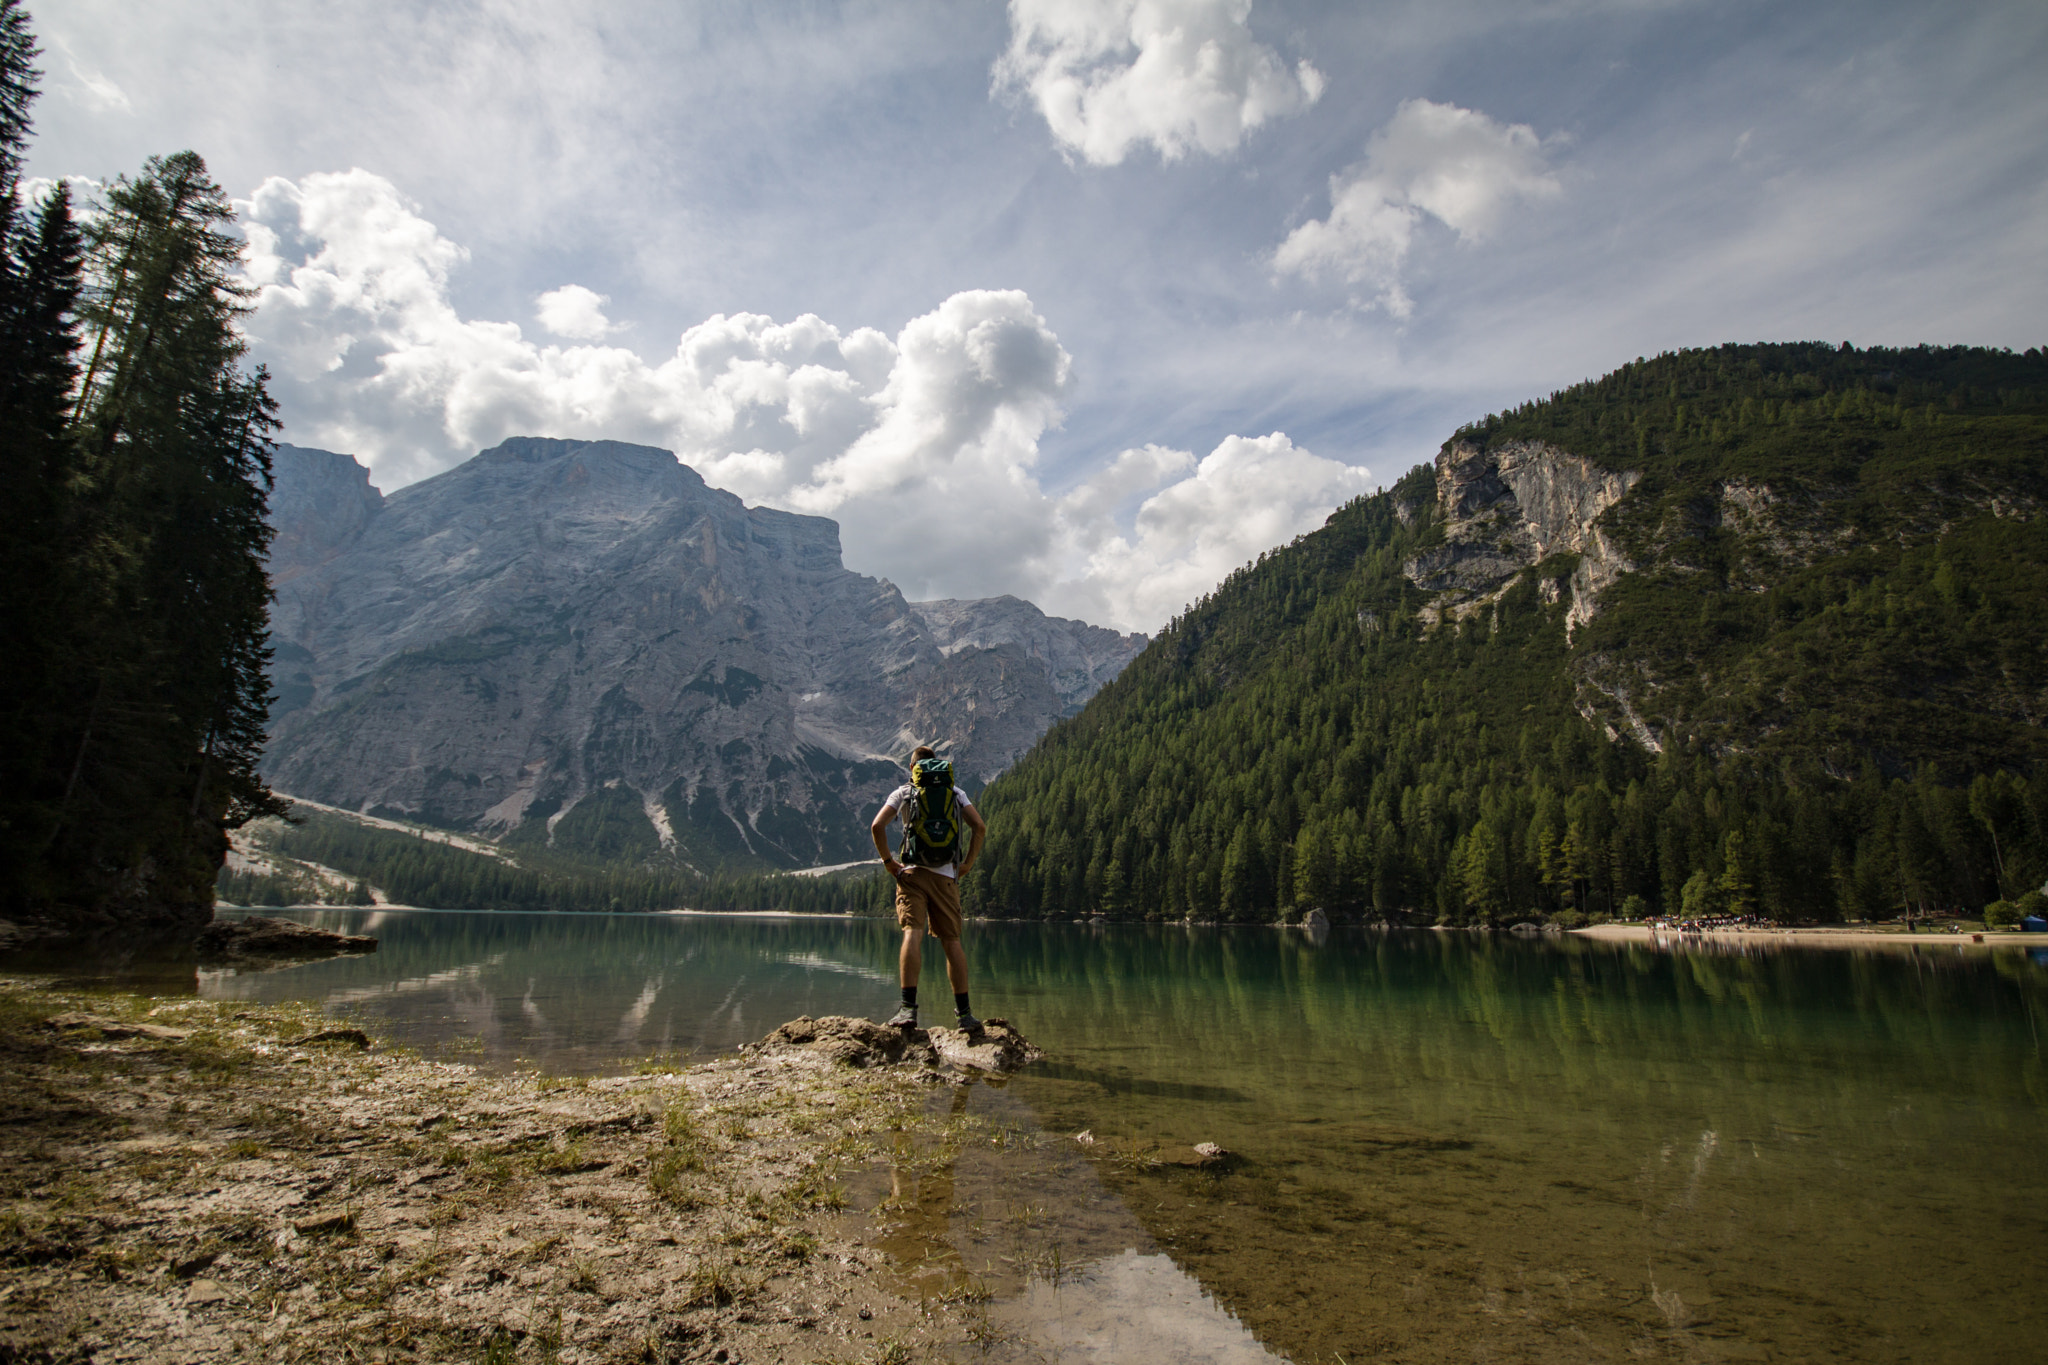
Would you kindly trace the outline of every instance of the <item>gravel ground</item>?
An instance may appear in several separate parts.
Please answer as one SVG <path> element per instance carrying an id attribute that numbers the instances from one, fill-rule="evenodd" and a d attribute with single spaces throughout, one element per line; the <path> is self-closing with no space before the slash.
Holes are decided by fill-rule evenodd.
<path id="1" fill-rule="evenodd" d="M 873 1169 L 878 1149 L 957 1139 L 928 1096 L 966 1073 L 945 1063 L 978 1059 L 942 1029 L 892 1063 L 855 1021 L 797 1021 L 741 1057 L 604 1079 L 495 1074 L 386 1047 L 309 1009 L 62 992 L 32 980 L 0 978 L 0 1365 L 18 1361 L 862 1361 L 972 1358 L 987 1341 L 986 1292 L 904 1298 L 888 1289 L 887 1255 L 861 1239 L 844 1179 Z"/>

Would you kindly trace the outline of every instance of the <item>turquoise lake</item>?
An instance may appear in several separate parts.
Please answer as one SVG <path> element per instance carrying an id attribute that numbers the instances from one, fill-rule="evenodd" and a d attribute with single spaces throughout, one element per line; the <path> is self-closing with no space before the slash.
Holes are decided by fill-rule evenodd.
<path id="1" fill-rule="evenodd" d="M 967 933 L 977 1011 L 1012 1019 L 1049 1057 L 1010 1081 L 934 1099 L 1028 1125 L 1082 1161 L 1089 1188 L 1117 1205 L 1115 1218 L 1052 1201 L 1034 1212 L 1098 1280 L 1165 1303 L 1179 1294 L 1243 1339 L 1214 1337 L 1210 1358 L 1315 1361 L 2035 1361 L 2048 1321 L 2035 1278 L 2047 1249 L 2048 954 L 1936 944 L 1911 951 L 1673 952 L 1587 941 L 1337 930 L 1318 945 L 1297 930 L 977 923 Z M 138 961 L 111 974 L 134 988 L 263 1001 L 314 1000 L 397 1043 L 480 1064 L 593 1073 L 726 1051 L 801 1013 L 885 1016 L 894 1005 L 894 927 L 870 920 L 297 911 L 293 917 L 381 938 L 376 955 L 243 975 Z M 985 1159 L 930 1187 L 915 1234 L 964 1273 L 975 1270 L 973 1229 L 995 1214 Z M 1220 1173 L 1166 1159 L 1200 1141 L 1235 1154 Z M 926 988 L 944 1004 L 942 967 L 931 954 Z"/>

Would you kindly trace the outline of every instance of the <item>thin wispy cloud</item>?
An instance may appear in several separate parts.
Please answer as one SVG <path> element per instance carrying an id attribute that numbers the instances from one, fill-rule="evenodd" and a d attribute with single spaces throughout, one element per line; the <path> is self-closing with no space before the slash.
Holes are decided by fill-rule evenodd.
<path id="1" fill-rule="evenodd" d="M 60 38 L 52 44 L 63 59 L 63 73 L 69 79 L 60 79 L 56 87 L 66 96 L 94 112 L 127 114 L 132 112 L 132 102 L 120 85 L 102 72 L 82 63 L 72 51 L 69 43 Z"/>

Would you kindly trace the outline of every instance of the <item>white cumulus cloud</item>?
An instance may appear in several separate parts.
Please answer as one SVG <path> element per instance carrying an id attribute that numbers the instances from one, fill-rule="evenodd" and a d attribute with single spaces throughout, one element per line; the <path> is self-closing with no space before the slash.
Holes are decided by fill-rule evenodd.
<path id="1" fill-rule="evenodd" d="M 1562 188 L 1549 165 L 1542 142 L 1527 124 L 1505 125 L 1476 110 L 1414 98 L 1401 104 L 1392 120 L 1372 137 L 1364 160 L 1331 178 L 1331 212 L 1327 218 L 1303 224 L 1288 235 L 1274 255 L 1277 270 L 1312 277 L 1331 274 L 1375 292 L 1377 303 L 1398 318 L 1413 311 L 1401 277 L 1416 233 L 1425 218 L 1436 219 L 1465 241 L 1480 241 L 1499 228 L 1510 207 L 1518 201 L 1553 198 Z"/>
<path id="2" fill-rule="evenodd" d="M 536 320 L 548 331 L 557 336 L 578 340 L 597 340 L 612 331 L 613 326 L 602 311 L 609 298 L 580 285 L 570 284 L 542 294 L 536 300 Z"/>
<path id="3" fill-rule="evenodd" d="M 1366 472 L 1295 448 L 1284 435 L 1226 440 L 1205 458 L 1154 444 L 1123 452 L 1068 488 L 1048 489 L 1041 468 L 1041 439 L 1060 419 L 1073 361 L 1023 292 L 963 290 L 889 336 L 870 327 L 845 331 L 811 314 L 782 323 L 761 314 L 716 315 L 682 332 L 673 353 L 652 364 L 629 349 L 602 344 L 543 345 L 514 324 L 463 318 L 450 299 L 449 278 L 468 254 L 443 236 L 385 179 L 356 170 L 266 181 L 242 207 L 255 309 L 246 322 L 255 358 L 270 366 L 290 441 L 357 454 L 386 492 L 449 467 L 513 434 L 628 440 L 670 448 L 714 485 L 756 502 L 836 518 L 850 568 L 891 578 L 912 599 L 1017 594 L 1100 623 L 1152 630 L 1240 563 L 1314 525 L 1331 507 L 1364 487 Z M 540 298 L 541 325 L 556 336 L 603 335 L 602 297 L 570 285 Z"/>
<path id="4" fill-rule="evenodd" d="M 1165 473 L 1194 469 L 1143 500 L 1131 535 L 1108 535 L 1093 547 L 1083 576 L 1054 590 L 1054 602 L 1087 618 L 1091 613 L 1158 622 L 1180 610 L 1258 554 L 1320 526 L 1334 507 L 1372 489 L 1368 470 L 1314 455 L 1277 432 L 1259 438 L 1230 435 L 1196 465 L 1191 454 L 1148 448 L 1143 454 Z"/>
<path id="5" fill-rule="evenodd" d="M 1252 0 L 1011 0 L 1011 43 L 994 68 L 996 89 L 1028 96 L 1062 147 L 1095 165 L 1118 165 L 1134 147 L 1150 144 L 1164 160 L 1176 160 L 1193 148 L 1216 156 L 1236 149 L 1248 134 L 1271 119 L 1298 113 L 1321 97 L 1325 78 L 1305 59 L 1291 69 L 1272 48 L 1254 41 L 1247 26 Z"/>

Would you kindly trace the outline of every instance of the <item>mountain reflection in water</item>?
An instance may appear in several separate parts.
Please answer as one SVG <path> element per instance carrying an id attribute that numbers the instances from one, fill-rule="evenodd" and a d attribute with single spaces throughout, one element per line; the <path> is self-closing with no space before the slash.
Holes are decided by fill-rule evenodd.
<path id="1" fill-rule="evenodd" d="M 2032 1360 L 2048 1315 L 2023 1282 L 2048 1240 L 2048 1187 L 2036 1151 L 2048 1112 L 2048 970 L 2024 953 L 1933 944 L 1911 953 L 1799 950 L 1723 956 L 1586 942 L 1336 930 L 1320 944 L 1287 929 L 975 924 L 967 933 L 979 1011 L 1012 1018 L 1050 1057 L 1006 1086 L 960 1091 L 969 1118 L 1034 1134 L 1042 1168 L 972 1144 L 943 1172 L 923 1157 L 878 1163 L 859 1214 L 944 1285 L 1011 1275 L 991 1312 L 1054 1359 L 1089 1359 L 1091 1331 L 1187 1342 L 1184 1354 L 1277 1351 L 1298 1360 Z M 326 1002 L 393 1040 L 560 1072 L 614 1069 L 654 1054 L 705 1055 L 754 1039 L 791 1016 L 890 1010 L 894 925 L 860 920 L 383 913 L 379 953 L 276 971 L 184 976 L 207 996 Z M 1196 1142 L 1219 1142 L 1234 1158 L 1209 1168 L 1169 1160 Z M 304 918 L 352 931 L 367 914 L 324 911 Z M 130 961 L 124 980 L 169 980 Z"/>

